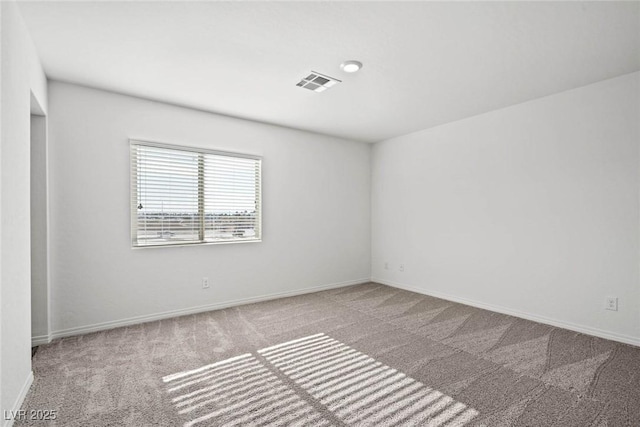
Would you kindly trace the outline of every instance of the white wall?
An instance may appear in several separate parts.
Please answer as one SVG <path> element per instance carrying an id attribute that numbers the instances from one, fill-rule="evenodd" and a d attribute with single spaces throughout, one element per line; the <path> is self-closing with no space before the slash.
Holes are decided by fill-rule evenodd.
<path id="1" fill-rule="evenodd" d="M 112 322 L 212 304 L 222 304 L 244 299 L 335 284 L 367 281 L 370 275 L 370 145 L 217 115 L 58 82 L 50 82 L 49 91 L 50 258 L 52 329 L 54 336 L 108 326 Z M 131 249 L 130 235 L 129 138 L 139 139 L 263 155 L 263 242 L 183 247 Z M 201 279 L 204 275 L 210 279 L 211 289 L 201 290 Z"/>
<path id="2" fill-rule="evenodd" d="M 1 410 L 17 409 L 31 380 L 30 273 L 30 114 L 31 91 L 45 112 L 47 104 L 47 83 L 34 48 L 14 2 L 0 2 L 1 14 L 1 68 L 0 206 L 0 356 Z"/>
<path id="3" fill-rule="evenodd" d="M 640 344 L 640 295 L 639 272 L 640 201 L 639 168 L 640 73 L 635 73 L 375 144 L 372 155 L 372 277 L 376 280 L 479 305 L 629 342 Z M 619 312 L 604 311 L 604 300 L 607 295 L 619 297 Z M 406 267 L 404 272 L 398 271 L 401 263 Z"/>
<path id="4" fill-rule="evenodd" d="M 31 156 L 30 191 L 31 251 L 31 319 L 32 345 L 47 343 L 49 339 L 49 305 L 47 253 L 48 245 L 47 208 L 47 159 L 46 116 L 31 114 Z"/>

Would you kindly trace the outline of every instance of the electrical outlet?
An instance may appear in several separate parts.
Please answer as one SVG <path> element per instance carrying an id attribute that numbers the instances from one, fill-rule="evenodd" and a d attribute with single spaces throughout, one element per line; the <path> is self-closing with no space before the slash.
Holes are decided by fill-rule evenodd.
<path id="1" fill-rule="evenodd" d="M 608 310 L 614 311 L 618 311 L 618 298 L 616 297 L 606 297 L 605 302 L 605 309 Z"/>
<path id="2" fill-rule="evenodd" d="M 384 265 L 385 270 L 389 270 L 389 263 L 387 262 L 385 262 Z"/>
<path id="3" fill-rule="evenodd" d="M 210 285 L 209 286 L 209 281 L 207 277 L 203 277 L 202 280 L 202 288 L 205 289 L 209 289 Z"/>
<path id="4" fill-rule="evenodd" d="M 400 264 L 399 266 L 399 270 L 400 272 L 404 272 L 405 269 L 404 264 Z"/>

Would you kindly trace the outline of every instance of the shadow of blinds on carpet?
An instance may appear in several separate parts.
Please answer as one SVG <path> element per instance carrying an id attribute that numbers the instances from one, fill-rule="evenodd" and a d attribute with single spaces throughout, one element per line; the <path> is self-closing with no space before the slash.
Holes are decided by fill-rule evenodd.
<path id="1" fill-rule="evenodd" d="M 420 425 L 434 427 L 451 427 L 464 426 L 478 415 L 478 411 L 352 348 L 324 334 L 320 333 L 258 350 L 256 355 L 248 353 L 188 371 L 166 376 L 163 380 L 178 412 L 189 418 L 183 425 L 189 427 L 209 420 L 229 425 L 239 425 L 275 422 L 287 424 L 331 425 L 333 419 L 347 424 L 364 425 Z"/>

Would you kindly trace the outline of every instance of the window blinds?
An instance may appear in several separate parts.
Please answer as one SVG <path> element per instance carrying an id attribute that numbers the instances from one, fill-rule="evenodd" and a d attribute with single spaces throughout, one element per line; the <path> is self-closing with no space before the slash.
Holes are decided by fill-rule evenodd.
<path id="1" fill-rule="evenodd" d="M 261 159 L 253 156 L 196 149 L 135 141 L 131 141 L 131 192 L 132 246 L 149 246 L 246 241 L 257 241 L 261 239 Z"/>

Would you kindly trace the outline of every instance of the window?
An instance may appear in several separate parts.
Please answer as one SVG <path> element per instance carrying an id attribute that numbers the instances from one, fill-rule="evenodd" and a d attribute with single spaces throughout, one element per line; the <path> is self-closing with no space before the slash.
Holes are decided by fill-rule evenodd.
<path id="1" fill-rule="evenodd" d="M 132 245 L 138 247 L 231 242 L 261 241 L 261 158 L 253 156 L 135 141 L 130 143 L 131 151 L 131 195 Z"/>

